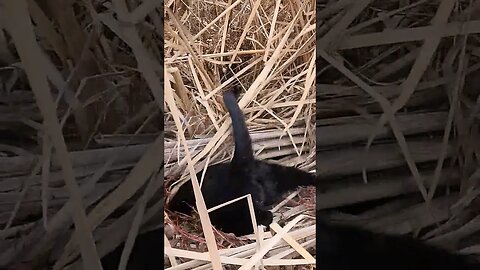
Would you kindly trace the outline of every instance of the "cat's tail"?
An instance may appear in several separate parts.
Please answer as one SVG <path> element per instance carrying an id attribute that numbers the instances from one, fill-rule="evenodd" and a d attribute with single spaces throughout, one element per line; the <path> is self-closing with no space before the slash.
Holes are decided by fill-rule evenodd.
<path id="1" fill-rule="evenodd" d="M 228 111 L 232 121 L 233 132 L 235 145 L 235 150 L 233 158 L 232 163 L 242 164 L 242 163 L 251 161 L 254 157 L 253 152 L 251 138 L 248 131 L 245 121 L 243 113 L 240 108 L 237 101 L 238 96 L 240 87 L 236 86 L 231 90 L 225 92 L 223 96 L 224 103 Z"/>

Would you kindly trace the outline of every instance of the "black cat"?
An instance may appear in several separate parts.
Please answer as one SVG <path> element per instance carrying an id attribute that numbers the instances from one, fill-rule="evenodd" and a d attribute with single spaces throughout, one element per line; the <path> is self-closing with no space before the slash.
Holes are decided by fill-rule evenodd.
<path id="1" fill-rule="evenodd" d="M 480 263 L 469 256 L 451 253 L 443 249 L 429 245 L 418 240 L 404 236 L 375 233 L 364 229 L 351 226 L 329 224 L 320 220 L 317 211 L 316 234 L 316 265 L 318 269 L 333 270 L 349 270 L 358 269 L 381 270 L 387 269 L 392 270 L 467 270 L 480 269 Z"/>
<path id="2" fill-rule="evenodd" d="M 284 193 L 295 189 L 300 186 L 314 185 L 315 181 L 314 175 L 296 168 L 278 165 L 255 159 L 250 138 L 243 114 L 237 103 L 238 87 L 235 91 L 228 91 L 224 93 L 223 99 L 232 120 L 233 132 L 235 144 L 235 150 L 231 163 L 220 163 L 208 167 L 203 182 L 201 189 L 207 208 L 211 208 L 215 206 L 247 194 L 251 194 L 254 206 L 257 223 L 267 226 L 272 222 L 273 215 L 269 210 L 272 204 L 276 203 Z M 211 222 L 216 228 L 228 233 L 233 233 L 238 236 L 249 234 L 253 232 L 247 201 L 243 199 L 232 204 L 223 207 L 210 213 Z M 195 200 L 191 182 L 187 181 L 178 191 L 169 204 L 171 210 L 187 214 L 191 213 L 191 206 L 195 206 Z M 200 182 L 201 173 L 196 176 Z"/>

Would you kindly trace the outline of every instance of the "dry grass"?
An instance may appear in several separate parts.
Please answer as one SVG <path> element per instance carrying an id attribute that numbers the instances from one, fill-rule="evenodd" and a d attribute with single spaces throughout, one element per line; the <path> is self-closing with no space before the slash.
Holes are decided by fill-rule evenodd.
<path id="1" fill-rule="evenodd" d="M 480 106 L 480 92 L 478 86 L 478 59 L 480 2 L 446 0 L 435 3 L 428 1 L 339 1 L 330 4 L 320 3 L 317 15 L 317 52 L 319 56 L 317 82 L 317 174 L 321 180 L 317 203 L 324 215 L 338 221 L 359 225 L 382 231 L 418 236 L 434 243 L 455 250 L 478 254 L 480 227 L 476 221 L 478 217 L 478 192 L 479 152 L 478 114 Z"/>
<path id="2" fill-rule="evenodd" d="M 165 118 L 166 131 L 165 148 L 167 185 L 166 200 L 175 194 L 177 187 L 192 178 L 195 189 L 199 186 L 195 174 L 210 164 L 230 160 L 233 150 L 233 142 L 229 133 L 230 120 L 222 103 L 221 95 L 234 80 L 238 80 L 243 89 L 239 103 L 245 114 L 257 157 L 263 159 L 273 159 L 282 164 L 293 166 L 315 172 L 314 87 L 315 81 L 315 13 L 313 2 L 245 1 L 214 2 L 194 1 L 187 3 L 171 1 L 166 3 L 165 36 L 165 100 L 167 104 Z M 314 244 L 314 220 L 298 215 L 308 213 L 312 216 L 314 207 L 314 191 L 306 192 L 311 204 L 285 205 L 278 207 L 277 213 L 288 226 L 303 221 L 284 237 L 281 232 L 274 236 L 262 235 L 261 231 L 250 237 L 237 238 L 217 231 L 210 224 L 203 200 L 199 195 L 197 204 L 199 219 L 185 219 L 167 211 L 166 221 L 172 230 L 168 238 L 171 246 L 166 251 L 172 264 L 169 269 L 220 269 L 220 265 L 242 265 L 239 269 L 249 269 L 253 266 L 295 265 L 310 264 L 313 258 L 297 241 L 308 248 Z M 222 68 L 227 68 L 233 63 L 235 77 L 222 82 L 219 74 Z M 290 260 L 291 254 L 302 259 Z M 198 258 L 207 258 L 207 264 Z M 278 231 L 282 227 L 275 227 L 271 229 Z M 290 202 L 295 195 L 285 201 Z M 283 238 L 287 243 L 278 241 Z M 184 250 L 196 251 L 188 253 Z"/>
<path id="3" fill-rule="evenodd" d="M 223 263 L 232 268 L 266 265 L 272 269 L 305 269 L 310 268 L 307 251 L 314 252 L 313 189 L 301 189 L 275 208 L 274 236 L 259 231 L 254 237 L 236 238 L 212 229 L 201 204 L 198 217 L 188 218 L 161 211 L 164 202 L 159 194 L 163 188 L 167 198 L 174 192 L 173 188 L 209 164 L 228 160 L 233 152 L 227 114 L 221 100 L 221 94 L 233 81 L 220 82 L 219 69 L 235 63 L 235 73 L 243 88 L 240 106 L 244 109 L 258 157 L 316 172 L 321 180 L 316 203 L 326 217 L 383 231 L 416 235 L 434 243 L 467 253 L 480 254 L 478 212 L 479 178 L 479 40 L 480 2 L 467 0 L 417 1 L 373 1 L 363 0 L 319 1 L 316 14 L 311 1 L 165 1 L 165 15 L 159 8 L 160 0 L 75 1 L 71 0 L 0 0 L 0 267 L 17 265 L 26 260 L 26 269 L 98 269 L 98 259 L 126 240 L 129 248 L 137 233 L 155 227 L 164 217 L 167 261 L 178 264 L 170 269 L 208 269 Z M 160 46 L 165 26 L 165 50 Z M 164 128 L 166 132 L 165 151 L 162 146 Z M 316 115 L 316 137 L 313 121 Z M 165 57 L 165 70 L 160 60 Z M 128 248 L 121 261 L 128 257 Z"/>
<path id="4" fill-rule="evenodd" d="M 130 245 L 138 232 L 147 229 L 146 223 L 159 217 L 164 202 L 158 199 L 163 183 L 163 136 L 162 119 L 163 101 L 161 89 L 161 77 L 163 73 L 161 39 L 162 25 L 156 1 L 128 1 L 104 1 L 100 3 L 88 1 L 45 1 L 21 0 L 0 2 L 0 111 L 0 132 L 2 140 L 0 147 L 0 227 L 0 267 L 13 267 L 24 261 L 26 269 L 64 269 L 66 264 L 72 262 L 68 269 L 101 269 L 99 258 L 112 250 L 127 238 L 126 247 Z M 127 251 L 121 261 L 128 257 Z"/>

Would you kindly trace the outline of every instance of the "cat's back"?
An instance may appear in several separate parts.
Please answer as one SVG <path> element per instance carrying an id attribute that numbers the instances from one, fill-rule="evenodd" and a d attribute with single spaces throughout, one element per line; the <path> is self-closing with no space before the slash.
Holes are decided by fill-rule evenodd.
<path id="1" fill-rule="evenodd" d="M 220 163 L 209 166 L 206 171 L 203 178 L 202 192 L 206 193 L 215 192 L 219 189 L 223 189 L 228 185 L 229 179 L 231 175 L 230 171 L 231 165 L 230 163 Z M 203 171 L 200 171 L 197 176 L 198 181 L 201 182 Z"/>
<path id="2" fill-rule="evenodd" d="M 207 206 L 209 207 L 219 199 L 218 192 L 225 189 L 230 165 L 229 163 L 218 163 L 208 167 L 202 180 L 203 171 L 200 171 L 196 176 L 201 188 L 202 193 Z M 195 199 L 191 179 L 190 179 L 181 185 L 169 203 L 169 208 L 170 210 L 182 213 L 190 213 L 191 209 L 190 206 L 195 206 Z"/>
<path id="3" fill-rule="evenodd" d="M 313 186 L 315 183 L 315 177 L 314 175 L 300 169 L 293 167 L 284 166 L 270 162 L 261 160 L 257 160 L 251 165 L 250 174 L 250 182 L 261 185 L 266 197 L 266 204 L 270 204 L 276 201 L 285 193 L 293 190 L 301 186 Z"/>

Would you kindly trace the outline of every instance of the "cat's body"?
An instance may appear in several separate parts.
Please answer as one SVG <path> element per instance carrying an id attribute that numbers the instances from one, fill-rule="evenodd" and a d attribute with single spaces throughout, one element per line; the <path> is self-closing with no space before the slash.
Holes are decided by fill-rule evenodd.
<path id="1" fill-rule="evenodd" d="M 280 199 L 281 195 L 300 186 L 314 185 L 315 177 L 311 174 L 295 168 L 278 165 L 255 159 L 253 152 L 250 135 L 246 126 L 243 114 L 237 103 L 237 95 L 233 92 L 229 91 L 224 94 L 224 101 L 231 117 L 235 142 L 235 150 L 234 155 L 230 163 L 220 163 L 208 167 L 203 181 L 202 192 L 207 208 L 211 208 L 215 206 L 247 194 L 251 194 L 254 205 L 257 223 L 267 226 L 271 223 L 273 217 L 269 207 Z M 238 236 L 248 234 L 253 232 L 247 201 L 244 199 L 214 211 L 210 213 L 211 222 L 216 228 L 228 233 L 233 233 Z M 191 210 L 190 206 L 195 206 L 195 200 L 191 183 L 189 180 L 182 186 L 169 204 L 172 211 L 189 214 Z M 201 172 L 197 176 L 200 182 Z"/>
<path id="2" fill-rule="evenodd" d="M 468 256 L 451 253 L 440 248 L 429 245 L 421 241 L 410 238 L 406 236 L 401 236 L 376 233 L 363 229 L 351 226 L 329 224 L 320 220 L 317 212 L 316 245 L 316 264 L 319 269 L 334 270 L 349 270 L 358 269 L 381 270 L 385 269 L 394 270 L 467 270 L 480 269 L 480 263 Z"/>

